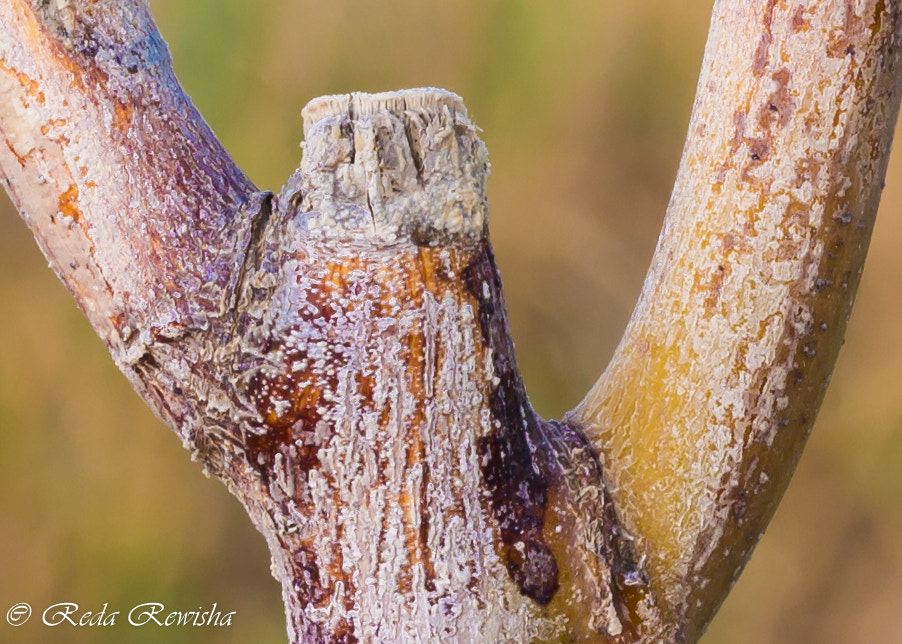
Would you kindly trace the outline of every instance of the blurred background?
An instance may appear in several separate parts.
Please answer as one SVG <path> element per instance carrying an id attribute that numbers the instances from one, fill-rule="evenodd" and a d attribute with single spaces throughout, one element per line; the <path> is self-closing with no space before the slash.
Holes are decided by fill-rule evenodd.
<path id="1" fill-rule="evenodd" d="M 489 0 L 330 0 L 154 0 L 150 1 L 184 86 L 237 161 L 261 188 L 277 190 L 299 162 L 300 108 L 315 95 L 432 85 L 458 92 L 482 131 L 493 165 L 489 186 L 491 228 L 523 374 L 536 408 L 547 417 L 558 417 L 577 403 L 606 364 L 632 309 L 652 253 L 679 160 L 707 31 L 711 1 Z M 205 479 L 175 438 L 135 396 L 32 242 L 30 234 L 4 198 L 0 207 L 0 599 L 2 613 L 19 601 L 40 609 L 56 602 L 76 602 L 82 610 L 124 610 L 143 602 L 161 602 L 170 610 L 236 610 L 231 628 L 140 629 L 126 626 L 124 613 L 114 629 L 40 628 L 39 615 L 15 631 L 0 618 L 0 640 L 14 642 L 285 642 L 280 590 L 270 575 L 267 549 L 238 504 L 217 481 Z M 779 642 L 902 642 L 902 276 L 902 161 L 897 154 L 891 166 L 860 294 L 830 390 L 795 479 L 751 562 L 703 640 L 704 644 Z"/>

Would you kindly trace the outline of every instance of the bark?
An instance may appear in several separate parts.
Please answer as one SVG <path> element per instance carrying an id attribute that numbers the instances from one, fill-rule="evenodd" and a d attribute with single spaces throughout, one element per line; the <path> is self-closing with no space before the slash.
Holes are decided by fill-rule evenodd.
<path id="1" fill-rule="evenodd" d="M 870 2 L 717 2 L 683 157 L 661 237 L 639 301 L 610 366 L 569 420 L 583 427 L 602 456 L 608 485 L 624 525 L 637 537 L 657 589 L 694 639 L 710 620 L 744 565 L 786 488 L 817 413 L 842 341 L 876 215 L 899 106 L 900 5 L 877 0 Z"/>
<path id="2" fill-rule="evenodd" d="M 198 460 L 239 498 L 269 545 L 293 641 L 690 642 L 703 630 L 766 524 L 797 460 L 838 349 L 876 209 L 898 105 L 900 10 L 879 0 L 867 3 L 717 3 L 689 137 L 668 218 L 640 303 L 611 366 L 581 406 L 563 422 L 543 421 L 532 411 L 517 368 L 487 228 L 486 152 L 458 97 L 439 90 L 327 97 L 306 107 L 304 160 L 278 196 L 257 190 L 229 158 L 176 83 L 165 47 L 142 0 L 84 2 L 11 0 L 0 9 L 0 169 L 11 197 L 51 263 L 134 386 Z"/>
<path id="3" fill-rule="evenodd" d="M 292 641 L 548 640 L 561 636 L 627 632 L 631 623 L 615 580 L 623 578 L 641 600 L 641 576 L 618 540 L 591 450 L 567 426 L 540 421 L 530 409 L 514 360 L 498 277 L 487 238 L 486 153 L 456 96 L 432 91 L 325 99 L 306 109 L 308 136 L 304 160 L 279 197 L 257 191 L 229 159 L 177 85 L 163 45 L 142 2 L 55 4 L 13 2 L 0 12 L 4 102 L 0 122 L 6 142 L 0 157 L 10 194 L 52 264 L 138 391 L 182 439 L 186 447 L 241 500 L 272 549 L 274 575 L 281 581 Z"/>

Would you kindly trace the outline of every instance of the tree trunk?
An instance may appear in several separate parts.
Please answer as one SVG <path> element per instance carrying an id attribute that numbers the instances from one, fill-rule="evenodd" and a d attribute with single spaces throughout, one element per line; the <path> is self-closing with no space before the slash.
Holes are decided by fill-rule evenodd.
<path id="1" fill-rule="evenodd" d="M 487 155 L 458 97 L 436 89 L 315 100 L 304 111 L 306 144 L 302 164 L 279 195 L 258 191 L 233 163 L 186 98 L 172 74 L 166 49 L 142 0 L 69 3 L 10 0 L 0 12 L 0 169 L 11 197 L 49 260 L 136 389 L 200 461 L 239 498 L 270 546 L 274 575 L 282 583 L 290 641 L 629 642 L 695 641 L 719 606 L 788 484 L 836 357 L 864 259 L 899 105 L 900 8 L 875 0 L 856 8 L 847 3 L 717 2 L 687 143 L 667 221 L 639 304 L 611 366 L 581 405 L 562 422 L 544 421 L 532 411 L 516 366 L 498 274 L 488 239 Z"/>

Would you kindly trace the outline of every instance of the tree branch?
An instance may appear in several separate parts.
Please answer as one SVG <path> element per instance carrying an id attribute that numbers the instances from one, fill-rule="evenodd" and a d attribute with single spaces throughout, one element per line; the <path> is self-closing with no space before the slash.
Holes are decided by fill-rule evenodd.
<path id="1" fill-rule="evenodd" d="M 305 110 L 308 137 L 304 162 L 278 199 L 257 192 L 229 160 L 175 83 L 163 45 L 143 4 L 105 2 L 63 6 L 16 2 L 0 16 L 4 101 L 0 123 L 7 145 L 0 158 L 13 198 L 45 252 L 130 380 L 198 458 L 240 499 L 271 547 L 274 574 L 282 581 L 291 641 L 442 639 L 516 641 L 553 638 L 562 632 L 619 635 L 633 628 L 616 584 L 618 576 L 631 575 L 632 593 L 651 611 L 654 601 L 641 595 L 644 578 L 613 530 L 613 512 L 600 487 L 597 465 L 581 439 L 565 426 L 540 421 L 530 409 L 513 356 L 498 277 L 486 235 L 485 152 L 458 99 L 441 91 L 325 99 Z"/>
<path id="2" fill-rule="evenodd" d="M 871 230 L 899 104 L 900 9 L 877 0 L 857 8 L 848 3 L 717 2 L 687 146 L 664 231 L 640 302 L 614 360 L 587 399 L 562 423 L 541 420 L 531 409 L 516 366 L 499 279 L 487 234 L 486 153 L 458 97 L 438 90 L 326 97 L 305 108 L 305 158 L 278 197 L 257 191 L 237 169 L 181 91 L 146 6 L 141 0 L 64 3 L 11 0 L 0 12 L 0 168 L 11 196 L 42 248 L 127 377 L 193 453 L 239 497 L 268 543 L 283 592 L 291 641 L 593 641 L 620 642 L 695 641 L 722 600 L 788 482 L 835 360 Z"/>
<path id="3" fill-rule="evenodd" d="M 623 522 L 639 539 L 652 579 L 693 641 L 709 621 L 750 554 L 788 484 L 819 407 L 843 337 L 874 222 L 899 107 L 900 9 L 885 2 L 720 2 L 716 3 L 687 142 L 665 224 L 639 303 L 609 368 L 569 419 L 586 430 L 603 456 L 606 478 Z"/>
<path id="4" fill-rule="evenodd" d="M 250 235 L 250 222 L 237 218 L 237 205 L 255 189 L 228 156 L 180 88 L 172 72 L 168 53 L 144 2 L 48 3 L 13 0 L 0 8 L 0 126 L 7 144 L 0 147 L 0 163 L 11 198 L 47 257 L 119 364 L 143 341 L 129 316 L 151 317 L 160 330 L 172 321 L 203 314 L 220 300 Z"/>

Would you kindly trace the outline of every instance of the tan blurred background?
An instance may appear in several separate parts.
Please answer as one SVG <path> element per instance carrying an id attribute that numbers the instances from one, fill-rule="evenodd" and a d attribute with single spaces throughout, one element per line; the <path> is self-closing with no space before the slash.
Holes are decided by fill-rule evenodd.
<path id="1" fill-rule="evenodd" d="M 540 412 L 557 418 L 581 398 L 609 358 L 641 286 L 675 175 L 701 60 L 711 3 L 651 0 L 630 3 L 595 0 L 330 0 L 151 0 L 185 88 L 242 167 L 262 188 L 277 189 L 299 161 L 300 107 L 316 95 L 356 90 L 377 91 L 429 84 L 462 94 L 487 143 L 493 165 L 489 188 L 492 236 L 502 272 L 518 354 L 532 399 Z M 45 628 L 32 622 L 14 631 L 0 616 L 1 642 L 281 642 L 285 639 L 279 589 L 269 574 L 266 547 L 222 485 L 203 477 L 176 440 L 133 394 L 37 250 L 26 229 L 3 198 L 0 216 L 0 615 L 21 600 L 40 609 L 57 602 L 77 602 L 83 610 L 123 610 L 151 600 L 182 611 L 213 606 L 237 612 L 231 628 Z M 795 479 L 755 556 L 705 637 L 703 643 L 902 642 L 902 251 L 902 158 L 893 161 L 860 295 L 830 391 Z"/>

